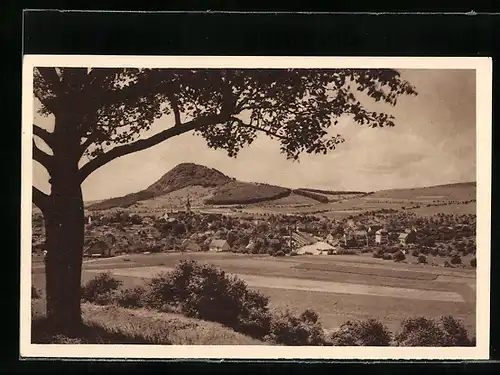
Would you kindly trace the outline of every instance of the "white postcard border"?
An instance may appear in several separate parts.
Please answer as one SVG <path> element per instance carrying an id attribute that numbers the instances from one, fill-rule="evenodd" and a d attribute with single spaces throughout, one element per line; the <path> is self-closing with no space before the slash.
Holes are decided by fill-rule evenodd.
<path id="1" fill-rule="evenodd" d="M 487 57 L 311 57 L 217 56 L 102 56 L 80 55 L 25 55 L 23 63 L 22 114 L 21 241 L 20 356 L 24 358 L 37 357 L 62 358 L 98 358 L 214 359 L 219 358 L 248 359 L 489 359 L 490 292 L 491 172 L 492 86 L 492 59 Z M 361 347 L 327 347 L 243 346 L 139 345 L 53 345 L 31 344 L 31 268 L 32 158 L 33 80 L 33 70 L 35 66 L 82 67 L 152 67 L 175 68 L 379 68 L 414 69 L 476 69 L 477 193 L 477 248 L 476 347 L 468 348 Z"/>

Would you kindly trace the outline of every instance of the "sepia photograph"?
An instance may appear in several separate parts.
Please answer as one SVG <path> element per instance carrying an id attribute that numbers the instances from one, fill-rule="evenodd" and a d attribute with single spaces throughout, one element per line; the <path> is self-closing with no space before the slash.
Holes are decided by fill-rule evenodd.
<path id="1" fill-rule="evenodd" d="M 485 58 L 379 58 L 67 56 L 29 55 L 24 57 L 22 146 L 21 357 L 150 358 L 422 358 L 479 359 L 488 357 L 489 321 L 491 150 L 491 59 Z"/>

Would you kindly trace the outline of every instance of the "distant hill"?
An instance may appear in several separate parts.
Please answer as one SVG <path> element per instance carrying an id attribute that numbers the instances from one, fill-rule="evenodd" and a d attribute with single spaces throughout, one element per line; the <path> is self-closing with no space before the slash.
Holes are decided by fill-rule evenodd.
<path id="1" fill-rule="evenodd" d="M 202 203 L 213 205 L 248 204 L 261 202 L 285 197 L 291 193 L 291 189 L 267 184 L 243 182 L 230 177 L 215 169 L 192 163 L 181 163 L 165 174 L 157 181 L 142 191 L 97 202 L 88 206 L 88 210 L 104 210 L 118 207 L 126 208 L 143 201 L 157 201 L 162 197 L 168 197 L 171 193 L 183 191 L 192 187 L 202 187 L 196 191 L 198 196 L 206 196 Z M 171 202 L 172 200 L 162 198 L 160 201 Z M 175 201 L 179 202 L 178 196 Z"/>
<path id="2" fill-rule="evenodd" d="M 192 163 L 181 163 L 162 176 L 159 180 L 144 190 L 155 195 L 161 195 L 190 186 L 216 187 L 219 186 L 224 185 L 234 180 L 221 172 L 215 169 Z"/>
<path id="3" fill-rule="evenodd" d="M 106 199 L 88 206 L 88 210 L 104 210 L 117 207 L 126 208 L 138 202 L 155 198 L 190 186 L 214 187 L 221 186 L 233 180 L 221 172 L 207 167 L 192 163 L 181 163 L 166 173 L 158 180 L 147 188 L 141 191 L 123 196 Z"/>
<path id="4" fill-rule="evenodd" d="M 425 187 L 381 190 L 370 195 L 371 198 L 408 199 L 446 200 L 453 200 L 462 201 L 476 199 L 476 182 L 464 182 L 462 183 L 458 183 L 438 185 Z"/>

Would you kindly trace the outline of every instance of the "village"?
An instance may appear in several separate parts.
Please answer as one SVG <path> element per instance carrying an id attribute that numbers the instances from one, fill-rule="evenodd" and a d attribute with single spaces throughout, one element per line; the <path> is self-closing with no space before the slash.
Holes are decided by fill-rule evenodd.
<path id="1" fill-rule="evenodd" d="M 227 252 L 245 254 L 267 254 L 271 256 L 324 255 L 369 255 L 375 258 L 404 262 L 409 257 L 417 263 L 431 263 L 440 258 L 439 264 L 446 267 L 457 266 L 475 266 L 475 215 L 451 215 L 439 214 L 428 217 L 419 217 L 410 212 L 387 209 L 365 212 L 340 219 L 331 219 L 317 215 L 293 214 L 275 214 L 253 215 L 241 213 L 222 214 L 204 213 L 192 209 L 188 198 L 183 208 L 175 210 L 171 209 L 160 216 L 131 214 L 124 210 L 103 214 L 93 213 L 87 214 L 84 257 L 107 257 L 135 253 L 182 252 Z M 33 237 L 33 250 L 38 253 L 44 251 L 42 227 L 39 219 Z"/>

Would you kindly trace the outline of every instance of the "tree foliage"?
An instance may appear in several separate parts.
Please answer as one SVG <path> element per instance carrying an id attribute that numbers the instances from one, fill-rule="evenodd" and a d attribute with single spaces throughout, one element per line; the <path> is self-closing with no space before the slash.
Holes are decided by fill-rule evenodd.
<path id="1" fill-rule="evenodd" d="M 357 99 L 356 92 L 363 92 L 373 99 L 395 105 L 399 96 L 416 94 L 414 87 L 393 70 L 385 69 L 366 70 L 354 69 L 190 69 L 36 68 L 34 72 L 34 93 L 41 103 L 40 113 L 44 115 L 53 114 L 56 118 L 56 133 L 64 128 L 66 136 L 74 136 L 80 140 L 80 148 L 74 152 L 88 160 L 79 173 L 82 181 L 96 169 L 115 158 L 144 149 L 185 132 L 192 131 L 204 137 L 209 147 L 226 150 L 229 156 L 236 156 L 243 147 L 254 142 L 259 132 L 280 140 L 281 151 L 289 158 L 297 159 L 301 153 L 326 153 L 344 140 L 340 135 L 330 135 L 329 129 L 344 115 L 351 116 L 355 122 L 372 127 L 394 126 L 394 119 L 391 115 L 370 111 Z M 150 129 L 154 121 L 165 115 L 172 115 L 174 119 L 171 126 L 147 138 L 139 139 L 141 134 Z M 45 140 L 46 145 L 57 149 L 58 145 L 52 134 L 36 126 L 34 134 Z M 37 149 L 35 158 L 50 169 L 50 157 Z"/>

